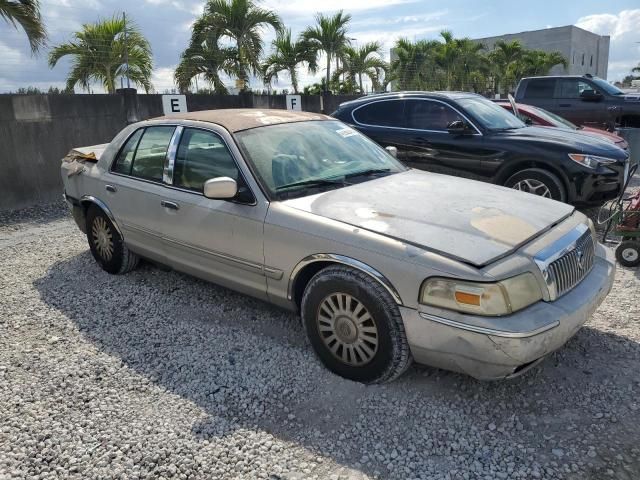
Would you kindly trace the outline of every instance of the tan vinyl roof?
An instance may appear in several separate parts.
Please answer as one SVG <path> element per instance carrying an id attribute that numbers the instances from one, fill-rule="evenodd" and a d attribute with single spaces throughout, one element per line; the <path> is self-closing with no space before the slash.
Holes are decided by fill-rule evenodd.
<path id="1" fill-rule="evenodd" d="M 298 122 L 313 120 L 334 120 L 331 118 L 321 114 L 274 109 L 217 109 L 213 110 L 198 111 L 174 114 L 169 116 L 159 117 L 153 120 L 162 120 L 181 119 L 214 123 L 222 126 L 232 132 L 263 126 L 275 124 Z"/>

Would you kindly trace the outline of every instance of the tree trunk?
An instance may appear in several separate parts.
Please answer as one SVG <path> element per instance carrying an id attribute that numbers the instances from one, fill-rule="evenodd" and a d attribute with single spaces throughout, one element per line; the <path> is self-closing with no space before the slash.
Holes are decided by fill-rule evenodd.
<path id="1" fill-rule="evenodd" d="M 293 68 L 289 71 L 292 85 L 294 92 L 294 94 L 298 94 L 298 85 L 296 68 L 294 65 Z"/>
<path id="2" fill-rule="evenodd" d="M 326 92 L 330 90 L 329 84 L 330 86 L 330 77 L 331 59 L 330 52 L 327 52 L 327 63 L 326 82 Z"/>
<path id="3" fill-rule="evenodd" d="M 112 94 L 115 93 L 114 80 L 111 75 L 110 69 L 110 65 L 105 68 L 105 76 L 107 91 L 108 94 Z"/>
<path id="4" fill-rule="evenodd" d="M 358 73 L 359 79 L 360 94 L 364 94 L 362 78 L 362 73 Z"/>

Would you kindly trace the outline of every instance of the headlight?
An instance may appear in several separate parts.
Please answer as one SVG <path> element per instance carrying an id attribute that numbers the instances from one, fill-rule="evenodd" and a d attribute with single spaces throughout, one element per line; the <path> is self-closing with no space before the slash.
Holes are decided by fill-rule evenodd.
<path id="1" fill-rule="evenodd" d="M 429 278 L 422 285 L 420 301 L 423 304 L 479 315 L 494 316 L 506 315 L 522 309 L 542 299 L 542 293 L 535 276 L 529 272 L 495 283 L 481 283 L 445 278 Z"/>
<path id="2" fill-rule="evenodd" d="M 570 159 L 588 168 L 597 169 L 601 165 L 613 164 L 617 160 L 604 157 L 582 154 L 569 154 Z"/>

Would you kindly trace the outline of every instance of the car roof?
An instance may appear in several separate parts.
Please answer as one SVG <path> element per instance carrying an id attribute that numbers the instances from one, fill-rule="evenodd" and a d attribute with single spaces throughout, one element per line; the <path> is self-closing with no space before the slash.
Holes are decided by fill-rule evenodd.
<path id="1" fill-rule="evenodd" d="M 380 100 L 402 98 L 420 98 L 447 99 L 454 100 L 471 97 L 477 97 L 481 95 L 469 92 L 455 91 L 399 91 L 397 92 L 390 92 L 368 95 L 346 102 L 340 104 L 340 107 L 348 107 Z"/>
<path id="2" fill-rule="evenodd" d="M 178 119 L 213 123 L 217 124 L 232 132 L 270 125 L 317 120 L 336 120 L 327 116 L 315 113 L 285 110 L 275 109 L 252 109 L 224 109 L 208 110 L 180 113 L 155 118 L 151 120 L 174 120 Z"/>

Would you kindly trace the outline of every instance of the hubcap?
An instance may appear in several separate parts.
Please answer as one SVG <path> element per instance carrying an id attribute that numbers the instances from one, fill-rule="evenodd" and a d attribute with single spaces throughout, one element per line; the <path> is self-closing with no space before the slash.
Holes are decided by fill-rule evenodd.
<path id="1" fill-rule="evenodd" d="M 545 184 L 538 180 L 532 179 L 525 179 L 516 183 L 513 187 L 514 189 L 533 194 L 548 198 L 552 198 L 551 193 L 549 189 Z"/>
<path id="2" fill-rule="evenodd" d="M 105 260 L 109 261 L 112 258 L 114 249 L 113 239 L 111 230 L 105 219 L 99 216 L 94 219 L 92 227 L 92 235 L 95 247 L 100 256 Z"/>
<path id="3" fill-rule="evenodd" d="M 624 248 L 621 255 L 626 261 L 632 262 L 637 261 L 639 257 L 639 253 L 636 249 L 632 248 Z"/>
<path id="4" fill-rule="evenodd" d="M 364 305 L 351 295 L 344 293 L 333 293 L 325 298 L 320 304 L 317 315 L 317 327 L 324 344 L 336 358 L 346 364 L 354 366 L 361 366 L 370 362 L 377 352 L 379 340 L 377 327 L 375 322 Z"/>

